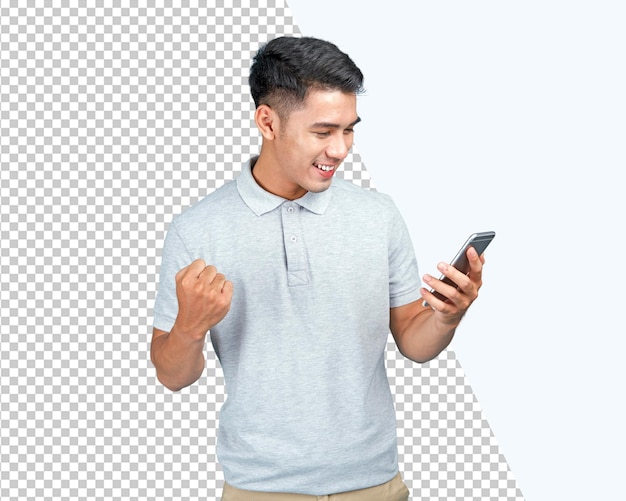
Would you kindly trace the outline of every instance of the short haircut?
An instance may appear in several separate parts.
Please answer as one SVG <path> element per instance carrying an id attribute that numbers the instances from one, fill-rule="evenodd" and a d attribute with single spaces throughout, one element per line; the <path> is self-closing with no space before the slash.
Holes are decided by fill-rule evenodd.
<path id="1" fill-rule="evenodd" d="M 256 107 L 265 104 L 275 110 L 282 119 L 286 118 L 290 112 L 302 106 L 310 90 L 339 90 L 345 93 L 359 94 L 363 92 L 363 74 L 353 61 L 335 45 L 330 42 L 310 37 L 279 37 L 262 46 L 254 57 L 249 77 L 251 93 Z"/>

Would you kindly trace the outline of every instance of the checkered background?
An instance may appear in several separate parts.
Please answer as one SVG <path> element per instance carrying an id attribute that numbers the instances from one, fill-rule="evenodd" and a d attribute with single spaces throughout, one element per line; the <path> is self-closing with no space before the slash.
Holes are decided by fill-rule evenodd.
<path id="1" fill-rule="evenodd" d="M 287 6 L 280 0 L 253 2 L 216 2 L 220 7 L 123 7 L 86 7 L 90 2 L 2 0 L 0 11 L 0 400 L 0 496 L 1 500 L 218 499 L 224 478 L 215 458 L 215 439 L 219 408 L 224 399 L 222 372 L 210 349 L 204 378 L 179 393 L 170 393 L 157 382 L 149 359 L 152 307 L 157 285 L 161 244 L 172 216 L 236 175 L 243 161 L 260 148 L 251 117 L 253 109 L 246 82 L 251 57 L 261 43 L 280 34 L 299 34 Z M 397 403 L 401 470 L 415 498 L 432 500 L 522 500 L 522 495 L 452 351 L 421 367 L 403 360 L 390 342 L 388 360 L 389 376 Z M 342 175 L 365 187 L 373 188 L 357 153 L 352 152 Z"/>

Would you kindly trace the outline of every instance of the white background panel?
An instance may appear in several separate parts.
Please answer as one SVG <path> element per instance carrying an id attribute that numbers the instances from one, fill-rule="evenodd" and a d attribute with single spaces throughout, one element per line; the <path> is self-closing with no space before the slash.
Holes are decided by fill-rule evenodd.
<path id="1" fill-rule="evenodd" d="M 624 280 L 623 254 L 625 205 L 623 174 L 626 163 L 626 34 L 626 7 L 620 1 L 438 2 L 392 1 L 381 3 L 290 0 L 289 5 L 302 34 L 329 39 L 348 52 L 365 73 L 367 92 L 358 103 L 363 122 L 357 127 L 356 146 L 376 188 L 393 196 L 402 210 L 413 237 L 422 273 L 435 271 L 436 261 L 450 259 L 469 232 L 494 229 L 498 234 L 488 253 L 481 296 L 464 322 L 452 347 L 521 489 L 528 501 L 626 499 L 623 481 L 626 413 L 624 403 Z"/>

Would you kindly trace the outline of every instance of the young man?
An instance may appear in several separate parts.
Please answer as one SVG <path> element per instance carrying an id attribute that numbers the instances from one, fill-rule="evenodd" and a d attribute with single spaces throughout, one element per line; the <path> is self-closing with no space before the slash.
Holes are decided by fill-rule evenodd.
<path id="1" fill-rule="evenodd" d="M 263 139 L 260 155 L 248 161 L 238 179 L 228 183 L 173 220 L 164 245 L 159 292 L 155 305 L 151 355 L 159 380 L 174 392 L 197 381 L 205 366 L 203 351 L 207 332 L 223 368 L 228 396 L 219 416 L 218 457 L 225 474 L 223 501 L 264 500 L 346 499 L 396 501 L 408 499 L 408 491 L 398 472 L 395 412 L 384 364 L 386 342 L 390 329 L 401 352 L 413 361 L 424 362 L 436 357 L 451 341 L 456 328 L 481 287 L 482 260 L 473 249 L 467 252 L 472 269 L 467 276 L 442 263 L 438 269 L 459 286 L 457 290 L 426 274 L 424 282 L 448 298 L 444 303 L 422 287 L 408 231 L 389 196 L 363 189 L 333 176 L 352 146 L 355 125 L 360 121 L 356 108 L 357 94 L 362 91 L 363 75 L 350 58 L 331 43 L 311 38 L 281 37 L 262 47 L 254 59 L 249 82 L 256 107 L 255 120 Z"/>

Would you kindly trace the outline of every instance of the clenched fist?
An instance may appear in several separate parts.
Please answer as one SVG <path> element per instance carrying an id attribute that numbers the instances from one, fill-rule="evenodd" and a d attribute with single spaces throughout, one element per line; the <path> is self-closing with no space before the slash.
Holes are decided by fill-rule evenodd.
<path id="1" fill-rule="evenodd" d="M 233 292 L 233 284 L 229 281 L 211 265 L 207 266 L 203 260 L 199 259 L 179 271 L 176 276 L 176 289 L 179 309 L 176 321 L 176 327 L 191 336 L 198 339 L 203 338 L 210 329 L 224 318 L 230 308 Z"/>

